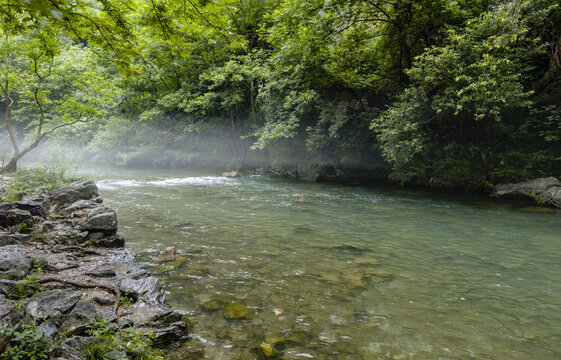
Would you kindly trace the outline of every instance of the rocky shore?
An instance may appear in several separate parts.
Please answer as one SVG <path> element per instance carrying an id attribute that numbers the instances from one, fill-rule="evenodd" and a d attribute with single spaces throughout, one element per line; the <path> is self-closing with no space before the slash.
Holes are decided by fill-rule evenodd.
<path id="1" fill-rule="evenodd" d="M 128 359 L 139 358 L 139 352 L 148 351 L 143 346 L 150 343 L 150 348 L 165 348 L 183 342 L 188 336 L 186 323 L 182 319 L 182 314 L 164 305 L 165 294 L 158 282 L 136 259 L 132 250 L 123 248 L 125 240 L 117 231 L 117 217 L 114 210 L 104 205 L 94 181 L 81 181 L 41 197 L 0 204 L 0 354 L 0 358 L 18 350 L 18 336 L 30 323 L 37 335 L 34 341 L 42 339 L 53 346 L 49 353 L 51 359 L 77 360 L 90 358 L 92 351 L 103 352 L 104 359 Z"/>

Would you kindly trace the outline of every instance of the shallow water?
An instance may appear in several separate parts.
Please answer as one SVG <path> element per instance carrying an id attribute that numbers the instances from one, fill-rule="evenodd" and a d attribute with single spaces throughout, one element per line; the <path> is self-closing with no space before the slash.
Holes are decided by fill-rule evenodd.
<path id="1" fill-rule="evenodd" d="M 118 209 L 120 230 L 130 246 L 152 263 L 168 291 L 168 303 L 190 315 L 194 340 L 203 344 L 208 359 L 253 359 L 263 355 L 260 344 L 269 343 L 287 359 L 556 359 L 561 357 L 561 211 L 531 208 L 522 209 L 478 199 L 451 199 L 417 192 L 294 182 L 256 176 L 230 179 L 209 173 L 118 171 L 90 174 L 99 179 L 98 186 L 108 205 Z M 219 308 L 234 301 L 252 309 L 252 318 L 243 320 L 226 320 Z M 170 245 L 177 249 L 178 255 L 173 262 L 157 262 L 159 254 Z"/>

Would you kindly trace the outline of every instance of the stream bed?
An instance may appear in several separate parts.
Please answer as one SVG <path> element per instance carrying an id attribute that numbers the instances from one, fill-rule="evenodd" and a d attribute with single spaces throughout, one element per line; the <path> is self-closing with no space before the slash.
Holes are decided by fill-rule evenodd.
<path id="1" fill-rule="evenodd" d="M 466 197 L 458 199 L 399 189 L 381 189 L 288 181 L 259 176 L 226 178 L 213 173 L 177 171 L 106 170 L 86 175 L 95 178 L 107 205 L 117 210 L 120 230 L 130 247 L 152 264 L 152 270 L 162 279 L 169 304 L 189 315 L 193 341 L 203 347 L 207 359 L 255 359 L 274 353 L 290 359 L 561 359 L 561 211 L 541 208 L 518 208 L 513 205 Z M 173 261 L 161 262 L 161 253 L 171 246 L 177 250 Z M 240 319 L 231 319 L 225 310 L 233 308 Z"/>

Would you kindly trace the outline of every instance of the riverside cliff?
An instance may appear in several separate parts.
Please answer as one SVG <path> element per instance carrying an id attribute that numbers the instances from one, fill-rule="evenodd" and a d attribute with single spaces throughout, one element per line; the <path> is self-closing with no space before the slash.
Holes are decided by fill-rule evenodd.
<path id="1" fill-rule="evenodd" d="M 132 250 L 123 248 L 125 240 L 118 232 L 116 211 L 104 205 L 94 181 L 81 181 L 41 197 L 0 204 L 0 359 L 11 358 L 19 352 L 41 352 L 43 358 L 76 360 L 89 358 L 94 352 L 108 359 L 159 358 L 157 348 L 166 348 L 182 342 L 188 335 L 186 323 L 182 319 L 182 314 L 164 305 L 165 295 L 156 278 L 138 263 Z"/>

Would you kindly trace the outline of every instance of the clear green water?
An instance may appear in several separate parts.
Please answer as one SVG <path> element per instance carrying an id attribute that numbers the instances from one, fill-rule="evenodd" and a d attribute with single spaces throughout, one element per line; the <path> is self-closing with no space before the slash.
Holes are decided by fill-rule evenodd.
<path id="1" fill-rule="evenodd" d="M 170 304 L 190 315 L 194 341 L 203 342 L 208 359 L 257 359 L 260 343 L 269 342 L 284 352 L 287 359 L 561 359 L 561 211 L 538 211 L 472 199 L 454 200 L 413 192 L 294 182 L 258 177 L 227 178 L 202 173 L 119 171 L 95 174 L 102 197 L 118 211 L 120 231 L 126 236 L 128 246 L 143 254 L 164 281 Z M 206 310 L 204 305 L 240 302 L 252 309 L 253 318 L 246 320 L 226 320 L 221 310 Z M 175 247 L 180 255 L 174 263 L 157 263 L 158 254 L 169 246 Z"/>

